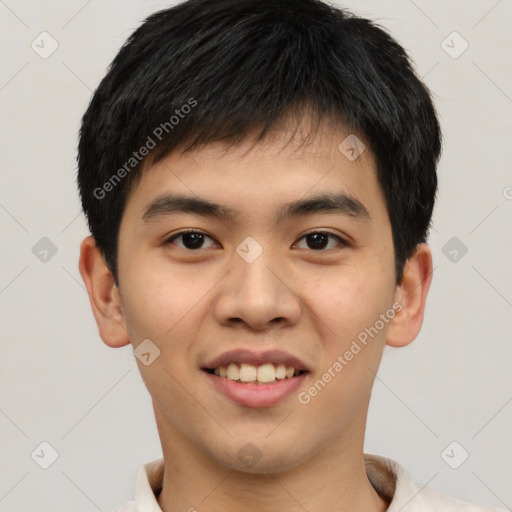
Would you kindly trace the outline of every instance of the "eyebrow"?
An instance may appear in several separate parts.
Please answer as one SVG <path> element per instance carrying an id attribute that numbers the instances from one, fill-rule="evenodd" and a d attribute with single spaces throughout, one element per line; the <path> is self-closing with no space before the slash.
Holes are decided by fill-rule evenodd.
<path id="1" fill-rule="evenodd" d="M 348 216 L 356 220 L 369 223 L 371 219 L 370 213 L 364 205 L 356 198 L 343 193 L 333 194 L 326 193 L 307 197 L 283 205 L 278 209 L 275 222 L 280 223 L 290 218 L 315 213 L 325 214 L 330 213 L 336 213 Z M 145 209 L 141 219 L 146 223 L 157 218 L 171 215 L 177 213 L 190 213 L 206 217 L 210 217 L 228 221 L 232 221 L 239 217 L 239 212 L 226 206 L 214 203 L 206 199 L 186 195 L 170 193 L 156 198 Z"/>

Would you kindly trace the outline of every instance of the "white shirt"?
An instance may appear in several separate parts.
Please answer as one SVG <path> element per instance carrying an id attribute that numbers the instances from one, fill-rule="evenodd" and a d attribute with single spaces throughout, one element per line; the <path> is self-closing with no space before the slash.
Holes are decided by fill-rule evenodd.
<path id="1" fill-rule="evenodd" d="M 379 494 L 390 503 L 387 512 L 439 512 L 443 511 L 466 512 L 506 512 L 502 510 L 473 504 L 455 498 L 447 494 L 429 487 L 426 487 L 414 482 L 402 466 L 390 459 L 376 455 L 364 454 L 365 467 L 368 478 L 372 485 Z M 164 460 L 160 458 L 147 463 L 140 468 L 137 477 L 135 499 L 111 512 L 163 512 L 158 503 L 156 497 L 161 490 L 164 471 Z"/>

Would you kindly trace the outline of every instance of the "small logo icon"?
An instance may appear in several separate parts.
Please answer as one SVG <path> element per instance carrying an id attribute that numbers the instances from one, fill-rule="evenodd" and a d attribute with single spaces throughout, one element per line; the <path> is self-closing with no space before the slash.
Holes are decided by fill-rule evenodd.
<path id="1" fill-rule="evenodd" d="M 145 339 L 135 348 L 133 352 L 136 358 L 140 360 L 145 366 L 151 365 L 160 355 L 160 350 L 157 345 L 153 343 L 150 339 Z"/>
<path id="2" fill-rule="evenodd" d="M 459 443 L 456 441 L 452 441 L 441 453 L 441 458 L 453 469 L 457 469 L 468 459 L 469 455 L 468 451 Z"/>
<path id="3" fill-rule="evenodd" d="M 263 250 L 262 246 L 253 238 L 249 236 L 244 239 L 237 247 L 236 252 L 249 264 L 253 262 L 262 254 Z"/>
<path id="4" fill-rule="evenodd" d="M 469 47 L 469 43 L 464 39 L 462 35 L 456 31 L 454 31 L 447 36 L 441 43 L 441 47 L 452 59 L 456 59 L 460 57 Z"/>
<path id="5" fill-rule="evenodd" d="M 452 237 L 442 248 L 442 252 L 448 259 L 454 263 L 457 263 L 468 251 L 467 247 L 460 239 L 456 237 Z"/>
<path id="6" fill-rule="evenodd" d="M 43 31 L 33 40 L 31 44 L 31 48 L 43 59 L 47 59 L 58 49 L 59 45 L 57 41 L 47 31 Z"/>
<path id="7" fill-rule="evenodd" d="M 46 263 L 57 253 L 58 249 L 56 245 L 47 237 L 42 237 L 32 248 L 32 252 L 42 263 Z"/>
<path id="8" fill-rule="evenodd" d="M 59 455 L 55 448 L 47 442 L 43 441 L 33 450 L 31 454 L 31 458 L 43 469 L 49 468 L 57 459 Z"/>
<path id="9" fill-rule="evenodd" d="M 239 460 L 243 462 L 246 467 L 253 467 L 260 460 L 262 456 L 262 452 L 252 443 L 248 442 L 237 452 L 237 456 Z"/>
<path id="10" fill-rule="evenodd" d="M 356 160 L 365 150 L 365 146 L 363 142 L 354 134 L 350 134 L 342 141 L 338 147 L 339 151 L 350 161 Z"/>

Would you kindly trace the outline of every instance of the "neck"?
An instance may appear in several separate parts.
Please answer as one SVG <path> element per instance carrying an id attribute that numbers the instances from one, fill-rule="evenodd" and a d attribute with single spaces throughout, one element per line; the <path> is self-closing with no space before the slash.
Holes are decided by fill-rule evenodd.
<path id="1" fill-rule="evenodd" d="M 249 512 L 257 511 L 280 512 L 284 509 L 288 512 L 325 512 L 335 510 L 341 512 L 384 512 L 389 504 L 379 496 L 369 481 L 365 470 L 363 449 L 364 429 L 364 418 L 349 428 L 349 432 L 323 447 L 313 456 L 284 471 L 271 471 L 264 473 L 250 473 L 232 469 L 220 464 L 198 447 L 191 445 L 181 433 L 172 427 L 156 409 L 155 415 L 162 444 L 165 464 L 163 484 L 158 502 L 163 512 L 193 511 L 208 512 L 233 512 L 241 510 Z"/>

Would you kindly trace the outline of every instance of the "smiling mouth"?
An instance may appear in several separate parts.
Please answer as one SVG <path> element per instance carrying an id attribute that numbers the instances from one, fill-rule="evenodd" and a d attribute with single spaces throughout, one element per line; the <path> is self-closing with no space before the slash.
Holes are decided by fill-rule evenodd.
<path id="1" fill-rule="evenodd" d="M 226 366 L 222 366 L 215 368 L 203 368 L 204 371 L 220 378 L 224 378 L 242 384 L 261 384 L 263 385 L 281 381 L 288 380 L 309 372 L 296 369 L 294 367 L 281 364 L 266 363 L 258 366 L 246 363 L 241 363 L 231 362 Z"/>

